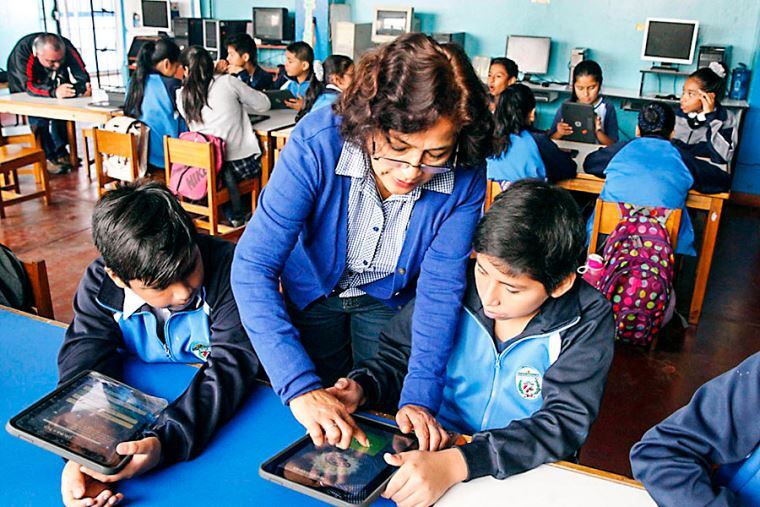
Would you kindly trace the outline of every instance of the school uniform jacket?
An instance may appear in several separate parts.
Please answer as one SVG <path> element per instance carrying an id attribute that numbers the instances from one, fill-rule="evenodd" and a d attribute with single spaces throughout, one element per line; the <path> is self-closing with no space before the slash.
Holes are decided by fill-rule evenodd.
<path id="1" fill-rule="evenodd" d="M 494 340 L 494 321 L 486 317 L 476 290 L 472 265 L 468 272 L 468 285 L 462 308 L 458 312 L 458 322 L 453 349 L 445 373 L 443 403 L 437 419 L 448 429 L 473 435 L 472 442 L 461 448 L 469 470 L 468 479 L 489 475 L 501 479 L 531 469 L 544 463 L 557 461 L 572 456 L 586 440 L 591 425 L 597 416 L 613 354 L 614 328 L 611 307 L 601 294 L 579 278 L 569 292 L 559 298 L 547 300 L 521 334 L 505 343 L 502 352 L 498 352 Z M 403 384 L 410 353 L 412 302 L 390 321 L 380 335 L 380 348 L 376 357 L 359 365 L 349 376 L 362 385 L 369 405 L 385 408 L 397 398 Z"/>
<path id="2" fill-rule="evenodd" d="M 297 125 L 278 160 L 269 183 L 262 191 L 258 206 L 237 247 L 232 272 L 232 283 L 242 320 L 278 395 L 287 403 L 296 396 L 322 387 L 312 362 L 300 343 L 297 329 L 290 322 L 280 291 L 280 283 L 294 304 L 302 309 L 314 301 L 332 294 L 347 265 L 348 203 L 352 177 L 335 174 L 344 143 L 339 130 L 341 119 L 330 107 L 308 113 Z M 472 168 L 459 166 L 454 169 L 454 187 L 450 194 L 423 190 L 414 206 L 394 273 L 359 287 L 367 294 L 391 307 L 399 309 L 416 295 L 421 307 L 413 317 L 415 355 L 411 362 L 401 402 L 423 405 L 436 412 L 440 405 L 443 386 L 442 377 L 450 350 L 457 319 L 451 309 L 459 307 L 465 286 L 464 272 L 471 249 L 472 234 L 480 216 L 485 192 L 485 168 L 483 164 Z"/>
<path id="3" fill-rule="evenodd" d="M 720 164 L 730 164 L 733 157 L 738 140 L 739 120 L 736 114 L 718 105 L 714 111 L 707 114 L 701 113 L 692 118 L 678 108 L 676 112 L 676 122 L 673 135 L 673 142 L 693 155 L 699 157 L 709 157 L 712 162 Z"/>
<path id="4" fill-rule="evenodd" d="M 151 433 L 158 437 L 162 444 L 162 463 L 191 459 L 201 452 L 219 426 L 231 417 L 252 389 L 259 367 L 259 363 L 241 324 L 229 281 L 229 274 L 234 248 L 231 243 L 208 236 L 198 236 L 197 243 L 201 253 L 205 273 L 202 303 L 195 308 L 172 313 L 163 325 L 164 339 L 159 338 L 156 328 L 157 319 L 146 305 L 134 311 L 124 311 L 125 293 L 105 274 L 103 258 L 96 259 L 88 268 L 80 284 L 74 300 L 75 315 L 68 329 L 58 357 L 59 379 L 62 383 L 85 370 L 92 369 L 118 379 L 122 377 L 122 354 L 132 354 L 147 362 L 203 363 L 185 392 L 164 410 Z"/>
<path id="5" fill-rule="evenodd" d="M 274 79 L 273 75 L 256 64 L 253 74 L 250 74 L 244 69 L 235 76 L 252 88 L 261 91 L 272 89 Z"/>
<path id="6" fill-rule="evenodd" d="M 20 39 L 10 52 L 7 64 L 9 89 L 11 93 L 24 92 L 34 95 L 49 97 L 55 97 L 55 90 L 61 84 L 70 83 L 69 71 L 78 82 L 90 82 L 90 77 L 85 68 L 84 62 L 76 49 L 68 39 L 62 37 L 65 45 L 65 57 L 60 68 L 54 72 L 44 67 L 33 54 L 33 45 L 34 39 L 43 33 L 32 33 Z M 60 81 L 56 83 L 55 76 L 60 76 Z"/>
<path id="7" fill-rule="evenodd" d="M 698 506 L 744 506 L 757 505 L 760 497 L 760 425 L 757 418 L 760 411 L 760 353 L 756 353 L 736 367 L 708 382 L 698 389 L 688 404 L 648 431 L 631 450 L 631 463 L 634 477 L 642 482 L 657 504 L 664 507 Z M 714 476 L 713 465 L 722 465 Z"/>
<path id="8" fill-rule="evenodd" d="M 705 161 L 697 160 L 683 149 L 661 138 L 642 137 L 608 146 L 588 155 L 584 163 L 585 172 L 606 179 L 600 197 L 608 202 L 625 202 L 641 206 L 654 206 L 683 210 L 676 253 L 696 256 L 694 246 L 694 230 L 684 203 L 691 188 L 704 193 L 717 193 L 725 191 L 730 187 L 730 176 L 715 166 Z M 593 215 L 586 226 L 590 237 L 593 224 Z"/>
<path id="9" fill-rule="evenodd" d="M 186 131 L 187 127 L 184 120 L 176 109 L 176 92 L 181 87 L 181 83 L 178 79 L 164 76 L 154 72 L 147 75 L 141 108 L 141 115 L 136 118 L 150 127 L 149 148 L 149 163 L 154 166 L 163 167 L 165 163 L 164 154 L 163 137 L 167 135 L 173 138 L 178 137 L 180 133 Z M 127 112 L 128 115 L 134 112 Z"/>
<path id="10" fill-rule="evenodd" d="M 280 89 L 290 91 L 293 96 L 297 98 L 301 98 L 305 97 L 307 91 L 310 85 L 310 80 L 308 79 L 300 83 L 297 80 L 289 79 L 282 85 Z"/>
<path id="11" fill-rule="evenodd" d="M 487 176 L 489 180 L 513 182 L 524 178 L 536 178 L 554 182 L 576 177 L 577 165 L 570 155 L 562 151 L 544 132 L 533 129 L 527 129 L 518 134 L 510 134 L 510 144 L 506 152 L 494 157 L 487 159 Z"/>

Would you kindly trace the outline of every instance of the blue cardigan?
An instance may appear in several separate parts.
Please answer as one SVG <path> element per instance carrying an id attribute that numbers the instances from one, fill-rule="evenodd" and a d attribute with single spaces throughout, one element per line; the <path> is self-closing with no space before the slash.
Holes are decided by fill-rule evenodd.
<path id="1" fill-rule="evenodd" d="M 279 158 L 269 182 L 263 191 L 255 213 L 237 247 L 232 272 L 232 284 L 243 323 L 276 391 L 284 402 L 322 386 L 311 360 L 301 345 L 298 332 L 289 319 L 279 289 L 280 280 L 290 299 L 300 308 L 332 292 L 346 266 L 348 196 L 352 178 L 334 174 L 344 144 L 339 132 L 340 118 L 327 106 L 306 115 L 294 130 Z M 444 375 L 458 319 L 457 311 L 465 289 L 465 266 L 471 250 L 472 235 L 480 215 L 485 193 L 485 165 L 470 169 L 457 167 L 454 188 L 450 195 L 425 190 L 414 206 L 395 273 L 363 287 L 364 292 L 398 309 L 416 295 L 418 308 L 413 317 L 412 355 L 399 406 L 416 403 L 437 412 L 441 402 Z"/>

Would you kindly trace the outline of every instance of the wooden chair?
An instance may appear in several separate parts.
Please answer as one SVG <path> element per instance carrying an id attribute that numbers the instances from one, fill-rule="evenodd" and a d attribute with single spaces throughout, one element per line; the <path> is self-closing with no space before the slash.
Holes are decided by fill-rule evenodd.
<path id="1" fill-rule="evenodd" d="M 39 316 L 55 320 L 50 289 L 45 261 L 41 260 L 42 261 L 23 262 L 24 267 L 29 278 L 32 290 L 34 301 L 34 308 Z"/>
<path id="2" fill-rule="evenodd" d="M 5 137 L 0 134 L 0 218 L 5 218 L 5 206 L 37 198 L 42 198 L 45 205 L 49 204 L 50 196 L 46 160 L 44 151 L 41 147 L 38 138 L 31 132 Z M 37 188 L 35 192 L 21 193 L 19 174 L 26 168 L 31 167 L 34 174 Z"/>
<path id="3" fill-rule="evenodd" d="M 139 178 L 139 162 L 137 150 L 137 140 L 135 136 L 131 134 L 120 133 L 99 129 L 93 126 L 92 131 L 92 137 L 93 151 L 95 160 L 96 176 L 99 196 L 103 194 L 108 184 L 118 181 L 134 181 Z M 104 155 L 124 157 L 128 162 L 128 166 L 122 178 L 116 178 L 105 173 L 103 165 L 104 159 Z"/>
<path id="4" fill-rule="evenodd" d="M 589 241 L 588 254 L 596 253 L 598 245 L 598 238 L 600 234 L 610 234 L 615 228 L 621 219 L 618 203 L 604 201 L 598 198 L 595 205 L 593 228 Z M 669 235 L 672 248 L 675 250 L 680 226 L 682 210 L 680 209 L 671 210 L 665 225 Z"/>
<path id="5" fill-rule="evenodd" d="M 183 208 L 187 211 L 201 217 L 193 219 L 197 228 L 206 230 L 211 235 L 226 235 L 242 227 L 236 228 L 219 223 L 219 207 L 229 201 L 229 193 L 226 188 L 218 189 L 217 181 L 215 154 L 210 143 L 201 143 L 172 138 L 164 136 L 165 164 L 165 174 L 167 185 L 170 181 L 172 163 L 206 169 L 208 175 L 207 182 L 208 186 L 206 204 L 202 204 L 187 202 L 180 195 L 178 198 Z M 259 178 L 238 182 L 238 188 L 240 195 L 251 194 L 252 204 L 254 207 L 262 186 Z"/>

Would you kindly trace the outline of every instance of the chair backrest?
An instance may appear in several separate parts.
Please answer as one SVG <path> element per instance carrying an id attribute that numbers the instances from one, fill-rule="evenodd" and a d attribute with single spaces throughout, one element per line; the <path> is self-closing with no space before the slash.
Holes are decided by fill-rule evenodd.
<path id="1" fill-rule="evenodd" d="M 164 136 L 164 141 L 165 163 L 167 182 L 170 180 L 170 170 L 172 163 L 201 168 L 206 169 L 213 173 L 215 172 L 216 162 L 214 152 L 210 143 L 193 142 L 167 136 Z"/>
<path id="2" fill-rule="evenodd" d="M 487 181 L 486 193 L 484 207 L 484 211 L 488 210 L 493 202 L 496 196 L 502 191 L 498 181 L 488 180 Z"/>
<path id="3" fill-rule="evenodd" d="M 104 157 L 121 157 L 127 161 L 127 168 L 119 165 L 118 178 L 123 179 L 136 180 L 139 176 L 139 164 L 137 140 L 135 136 L 131 134 L 110 131 L 93 127 L 92 131 L 93 137 L 93 147 L 96 167 L 98 173 L 105 176 L 109 172 L 104 166 Z M 113 172 L 107 175 L 114 178 Z M 127 174 L 122 174 L 126 168 Z"/>
<path id="4" fill-rule="evenodd" d="M 45 260 L 40 261 L 22 262 L 29 279 L 34 300 L 34 305 L 38 315 L 45 318 L 54 319 L 54 313 Z"/>
<path id="5" fill-rule="evenodd" d="M 589 242 L 588 254 L 596 253 L 598 244 L 598 238 L 600 234 L 610 234 L 616 227 L 621 220 L 620 211 L 617 203 L 604 201 L 601 199 L 597 199 L 595 206 L 593 228 Z M 670 213 L 666 221 L 665 226 L 669 236 L 671 246 L 675 251 L 680 226 L 682 209 L 673 209 Z"/>

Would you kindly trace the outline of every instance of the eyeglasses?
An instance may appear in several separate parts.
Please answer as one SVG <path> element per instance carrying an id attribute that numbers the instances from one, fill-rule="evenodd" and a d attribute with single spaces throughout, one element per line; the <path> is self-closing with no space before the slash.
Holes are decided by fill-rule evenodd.
<path id="1" fill-rule="evenodd" d="M 451 156 L 448 161 L 441 165 L 415 164 L 405 161 L 376 155 L 376 143 L 374 137 L 372 140 L 372 153 L 371 158 L 376 161 L 382 161 L 387 167 L 390 170 L 400 169 L 408 166 L 420 170 L 424 173 L 429 174 L 442 174 L 450 171 L 456 166 L 458 155 L 458 146 L 452 158 Z"/>

